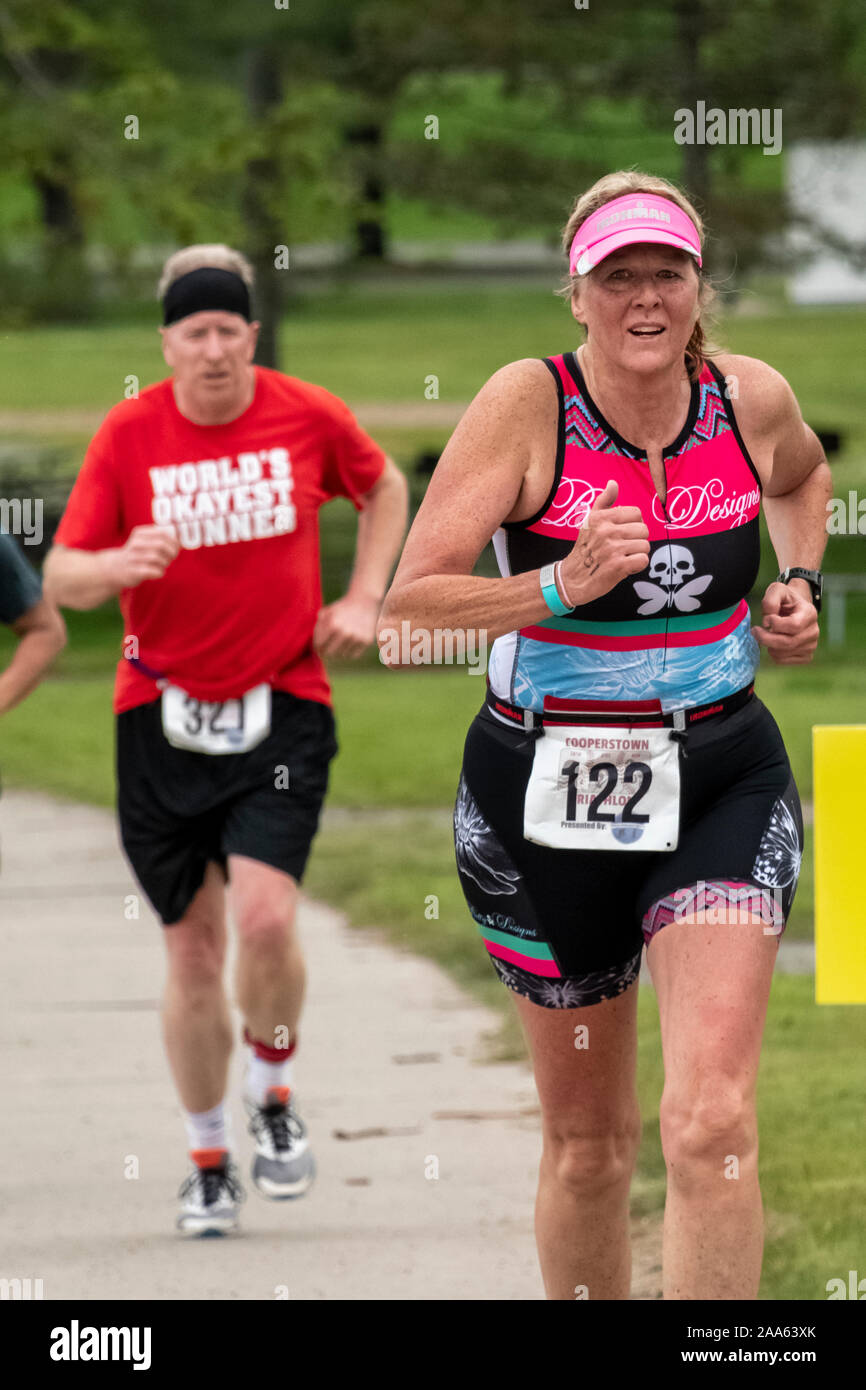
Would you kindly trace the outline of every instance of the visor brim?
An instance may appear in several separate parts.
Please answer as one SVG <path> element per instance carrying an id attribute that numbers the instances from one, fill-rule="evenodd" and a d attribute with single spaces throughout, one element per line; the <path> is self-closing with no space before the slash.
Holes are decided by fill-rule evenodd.
<path id="1" fill-rule="evenodd" d="M 702 263 L 701 253 L 681 237 L 667 229 L 654 227 L 644 228 L 620 228 L 584 251 L 578 260 L 573 273 L 584 275 L 594 268 L 615 251 L 627 246 L 643 243 L 666 245 L 686 252 L 694 258 L 699 267 Z"/>

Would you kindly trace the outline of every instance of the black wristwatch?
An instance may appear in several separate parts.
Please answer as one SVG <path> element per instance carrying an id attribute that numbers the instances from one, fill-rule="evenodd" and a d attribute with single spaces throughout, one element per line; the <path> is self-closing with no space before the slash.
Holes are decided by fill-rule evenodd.
<path id="1" fill-rule="evenodd" d="M 777 582 L 788 583 L 790 579 L 797 578 L 803 579 L 808 583 L 812 593 L 812 600 L 816 611 L 820 613 L 823 588 L 823 574 L 819 571 L 806 569 L 797 566 L 787 568 L 777 576 Z"/>

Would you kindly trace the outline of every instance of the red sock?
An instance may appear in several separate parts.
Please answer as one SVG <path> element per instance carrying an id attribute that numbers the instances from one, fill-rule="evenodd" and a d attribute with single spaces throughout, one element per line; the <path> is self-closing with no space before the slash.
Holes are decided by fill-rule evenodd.
<path id="1" fill-rule="evenodd" d="M 288 1104 L 292 1078 L 292 1066 L 291 1059 L 298 1043 L 295 1036 L 286 1047 L 276 1048 L 256 1039 L 245 1028 L 244 1033 L 245 1040 L 250 1049 L 244 1085 L 246 1096 L 257 1105 L 264 1106 L 272 1096 L 282 1105 Z"/>
<path id="2" fill-rule="evenodd" d="M 262 1060 L 269 1062 L 283 1062 L 289 1060 L 295 1052 L 297 1045 L 297 1034 L 293 1036 L 288 1045 L 282 1048 L 273 1047 L 259 1040 L 253 1038 L 248 1029 L 244 1027 L 244 1042 L 253 1048 L 254 1054 Z"/>
<path id="3" fill-rule="evenodd" d="M 190 1157 L 199 1169 L 207 1169 L 221 1167 L 228 1154 L 228 1150 L 221 1148 L 204 1148 L 190 1151 Z"/>

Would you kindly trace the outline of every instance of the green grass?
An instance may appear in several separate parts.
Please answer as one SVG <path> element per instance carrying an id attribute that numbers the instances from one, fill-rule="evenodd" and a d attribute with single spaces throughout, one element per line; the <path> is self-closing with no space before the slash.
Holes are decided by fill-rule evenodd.
<path id="1" fill-rule="evenodd" d="M 814 1006 L 812 977 L 776 974 L 773 980 L 757 1090 L 761 1183 L 767 1230 L 761 1299 L 825 1300 L 827 1280 L 863 1266 L 860 1213 L 866 1200 L 866 1182 L 862 1161 L 865 1091 L 862 1059 L 866 1052 L 866 1012 L 862 1008 Z M 665 1173 L 657 1120 L 664 1079 L 656 1003 L 652 990 L 640 989 L 638 1087 L 644 1124 L 638 1171 L 632 1191 L 635 1214 L 659 1213 L 664 1201 Z"/>
<path id="2" fill-rule="evenodd" d="M 429 276 L 423 289 L 405 287 L 399 274 L 389 283 L 347 282 L 332 290 L 298 298 L 282 326 L 283 370 L 331 388 L 350 402 L 416 402 L 423 408 L 426 376 L 437 374 L 441 401 L 467 401 L 499 366 L 518 357 L 550 354 L 575 346 L 579 336 L 566 307 L 548 290 L 507 283 L 470 286 L 444 277 Z M 142 386 L 166 376 L 154 315 L 152 327 L 139 322 L 88 327 L 44 327 L 0 334 L 0 410 L 105 409 L 123 396 L 125 376 L 136 374 Z M 860 348 L 866 326 L 866 309 L 802 309 L 781 314 L 724 317 L 715 336 L 729 349 L 768 360 L 788 377 L 807 418 L 818 424 L 845 428 L 863 442 L 866 424 L 862 405 L 866 374 Z"/>
<path id="3" fill-rule="evenodd" d="M 491 1057 L 522 1056 L 522 1040 L 508 996 L 496 979 L 467 912 L 454 871 L 449 814 L 465 730 L 481 697 L 481 682 L 461 672 L 394 673 L 383 670 L 354 671 L 343 669 L 334 676 L 343 750 L 335 768 L 332 793 L 305 884 L 306 892 L 340 906 L 355 923 L 375 927 L 401 948 L 430 955 L 502 1019 L 501 1029 L 487 1044 Z M 859 1266 L 853 1213 L 862 1208 L 864 1010 L 814 1006 L 812 977 L 777 976 L 774 982 L 759 1087 L 763 1188 L 768 1233 L 761 1297 L 806 1300 L 824 1298 L 826 1281 Z M 0 725 L 0 762 L 6 782 L 42 786 L 68 797 L 112 803 L 110 677 L 92 672 L 111 656 L 112 626 L 90 615 L 71 615 L 75 641 L 64 660 L 91 673 L 48 680 Z M 645 1129 L 632 1198 L 635 1215 L 662 1213 L 666 1180 L 656 1120 L 662 1084 L 660 1044 L 654 994 L 642 989 L 639 1014 L 639 1094 Z M 768 700 L 794 749 L 808 747 L 808 726 L 816 715 L 830 723 L 847 717 L 832 691 L 820 700 L 803 694 L 811 678 L 824 676 L 819 668 L 787 672 L 768 668 L 763 673 L 778 689 Z M 808 844 L 803 877 L 788 933 L 811 934 L 811 864 Z M 808 769 L 799 768 L 800 784 L 809 787 Z"/>
<path id="4" fill-rule="evenodd" d="M 401 947 L 431 955 L 504 1020 L 498 1055 L 518 1055 L 522 1045 L 506 993 L 495 979 L 465 907 L 453 867 L 450 815 L 466 729 L 483 697 L 484 681 L 463 671 L 389 672 L 371 655 L 357 667 L 334 666 L 332 673 L 341 743 L 324 824 L 314 849 L 305 889 L 345 910 L 354 923 L 377 926 Z M 769 1226 L 762 1297 L 824 1298 L 826 1280 L 858 1267 L 852 1214 L 862 1207 L 863 1010 L 814 1007 L 812 978 L 779 976 L 774 983 L 759 1089 L 763 1183 Z M 520 355 L 551 353 L 575 342 L 566 310 L 545 291 L 488 287 L 465 292 L 444 279 L 427 290 L 385 291 L 360 284 L 298 302 L 284 328 L 285 368 L 356 401 L 423 401 L 424 376 L 439 374 L 441 400 L 466 401 L 497 366 Z M 111 688 L 121 629 L 118 612 L 109 605 L 94 614 L 67 614 L 71 640 L 53 675 L 23 705 L 0 721 L 0 767 L 5 781 L 103 805 L 113 802 Z M 847 433 L 846 447 L 834 466 L 838 492 L 862 485 L 866 435 L 862 341 L 866 312 L 807 311 L 732 318 L 717 336 L 734 350 L 765 358 L 788 376 L 810 421 Z M 155 330 L 132 323 L 97 329 L 49 329 L 0 336 L 1 409 L 101 409 L 122 395 L 124 375 L 136 371 L 143 383 L 164 376 Z M 866 601 L 852 599 L 846 648 L 831 652 L 823 638 L 813 666 L 784 669 L 763 660 L 757 690 L 780 724 L 803 799 L 812 799 L 811 728 L 814 723 L 865 723 L 862 662 L 866 641 Z M 640 1006 L 640 1093 L 646 1128 L 634 1193 L 637 1210 L 659 1211 L 665 1180 L 656 1119 L 662 1081 L 657 1019 L 652 992 L 642 991 Z M 322 514 L 326 597 L 333 598 L 348 578 L 354 543 L 354 513 L 336 503 Z M 440 449 L 448 432 L 432 425 L 376 432 L 384 445 L 407 468 L 421 449 Z M 808 834 L 803 873 L 787 934 L 812 936 L 811 838 Z M 826 568 L 862 571 L 861 538 L 831 538 Z M 8 660 L 11 638 L 0 631 L 0 666 Z M 86 440 L 69 430 L 62 441 L 79 450 Z M 761 582 L 770 577 L 774 561 L 766 546 Z"/>
<path id="5" fill-rule="evenodd" d="M 777 976 L 774 981 L 758 1090 L 758 1104 L 763 1133 L 773 1139 L 763 1144 L 761 1166 L 764 1200 L 769 1212 L 776 1217 L 777 1237 L 768 1242 L 764 1274 L 766 1297 L 826 1299 L 826 1280 L 863 1267 L 861 1214 L 866 1204 L 866 1173 L 862 1164 L 865 1093 L 863 1061 L 866 1051 L 866 1010 L 853 1006 L 813 1006 L 812 978 Z"/>
<path id="6" fill-rule="evenodd" d="M 866 320 L 866 310 L 852 306 L 844 308 L 804 308 L 779 314 L 722 318 L 716 337 L 728 350 L 766 360 L 786 377 L 798 398 L 806 419 L 818 426 L 834 427 L 851 431 L 862 444 L 866 430 L 866 415 L 863 403 L 866 378 L 861 348 Z"/>
<path id="7" fill-rule="evenodd" d="M 493 371 L 512 358 L 549 353 L 570 346 L 575 333 L 566 311 L 554 295 L 519 289 L 444 292 L 433 279 L 428 292 L 384 290 L 358 284 L 299 301 L 281 325 L 282 370 L 326 386 L 351 402 L 392 401 L 425 403 L 425 378 L 438 375 L 440 400 L 469 400 Z M 159 347 L 155 313 L 153 328 L 135 324 L 100 328 L 46 327 L 0 335 L 0 409 L 32 410 L 105 409 L 123 396 L 126 375 L 136 374 L 142 387 L 168 375 Z"/>
<path id="8" fill-rule="evenodd" d="M 863 1009 L 815 1006 L 813 978 L 777 974 L 773 981 L 758 1088 L 762 1188 L 767 1222 L 766 1252 L 761 1298 L 824 1299 L 826 1280 L 858 1266 L 857 1230 L 851 1216 L 862 1207 L 866 1188 L 861 1161 L 864 1095 L 862 1058 L 866 1049 L 866 1013 Z M 500 1011 L 502 1030 L 489 1044 L 489 1055 L 499 1059 L 526 1055 L 516 1016 L 490 966 L 455 879 L 449 811 L 400 810 L 361 813 L 334 809 L 333 802 L 316 843 L 305 885 L 307 892 L 339 903 L 353 922 L 382 929 L 392 944 L 433 957 L 481 1002 Z M 638 1091 L 644 1123 L 638 1170 L 631 1193 L 635 1216 L 662 1213 L 666 1178 L 658 1127 L 658 1109 L 664 1080 L 657 1008 L 653 990 L 642 988 L 639 996 Z"/>
<path id="9" fill-rule="evenodd" d="M 361 669 L 334 663 L 331 669 L 341 750 L 333 768 L 329 806 L 343 816 L 335 829 L 327 819 L 311 863 L 312 882 L 360 923 L 392 922 L 399 936 L 404 900 L 386 871 L 387 858 L 393 864 L 394 832 L 380 842 L 378 819 L 365 817 L 364 812 L 390 813 L 399 808 L 400 881 L 414 904 L 440 889 L 428 885 L 453 877 L 447 817 L 454 797 L 466 730 L 483 699 L 484 679 L 454 668 L 389 672 L 372 655 Z M 106 805 L 112 804 L 111 676 L 121 635 L 119 616 L 109 606 L 95 613 L 66 615 L 71 638 L 54 674 L 0 724 L 0 758 L 6 783 L 39 787 L 58 794 Z M 762 664 L 757 688 L 782 729 L 802 798 L 812 800 L 811 730 L 814 723 L 864 723 L 863 681 L 857 664 L 831 664 L 823 647 L 816 666 L 784 669 Z M 813 902 L 811 836 L 808 831 L 803 871 L 788 930 L 791 938 L 811 938 Z M 465 919 L 455 880 L 451 902 L 455 924 Z M 8 659 L 12 638 L 0 633 L 0 663 Z M 865 605 L 851 636 L 862 640 Z M 439 815 L 444 830 L 437 834 L 425 817 Z M 319 859 L 325 867 L 324 878 L 317 879 Z"/>
<path id="10" fill-rule="evenodd" d="M 452 802 L 466 728 L 483 700 L 485 680 L 461 668 L 438 667 L 398 672 L 385 669 L 371 652 L 360 667 L 338 662 L 330 666 L 342 750 L 333 772 L 331 802 L 345 808 L 446 807 Z M 110 699 L 111 678 L 123 632 L 118 613 L 110 606 L 93 613 L 66 613 L 69 641 L 52 674 L 24 704 L 3 719 L 0 734 L 6 776 L 54 787 L 54 763 L 68 735 L 56 722 L 73 689 L 90 724 Z M 811 730 L 815 723 L 861 723 L 866 721 L 866 699 L 858 653 L 866 640 L 866 602 L 849 623 L 849 656 L 830 659 L 824 635 L 814 665 L 794 668 L 774 667 L 763 657 L 756 688 L 780 725 L 803 800 L 812 797 Z M 31 725 L 45 737 L 46 758 L 23 758 L 19 746 Z M 0 664 L 8 660 L 14 641 L 6 630 L 0 631 Z M 92 800 L 86 769 L 78 794 Z"/>
<path id="11" fill-rule="evenodd" d="M 112 684 L 109 678 L 54 680 L 45 682 L 24 704 L 4 717 L 0 729 L 0 773 L 6 785 L 39 789 L 61 797 L 106 806 L 114 805 Z"/>

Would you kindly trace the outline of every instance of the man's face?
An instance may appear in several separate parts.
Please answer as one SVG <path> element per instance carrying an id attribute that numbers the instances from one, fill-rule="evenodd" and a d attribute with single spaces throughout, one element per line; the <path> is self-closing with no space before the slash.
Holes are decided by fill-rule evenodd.
<path id="1" fill-rule="evenodd" d="M 192 314 L 167 327 L 161 328 L 163 355 L 178 384 L 188 391 L 208 397 L 229 397 L 244 388 L 247 369 L 253 359 L 259 327 L 258 323 L 248 323 L 241 315 L 221 310 L 207 310 Z"/>

